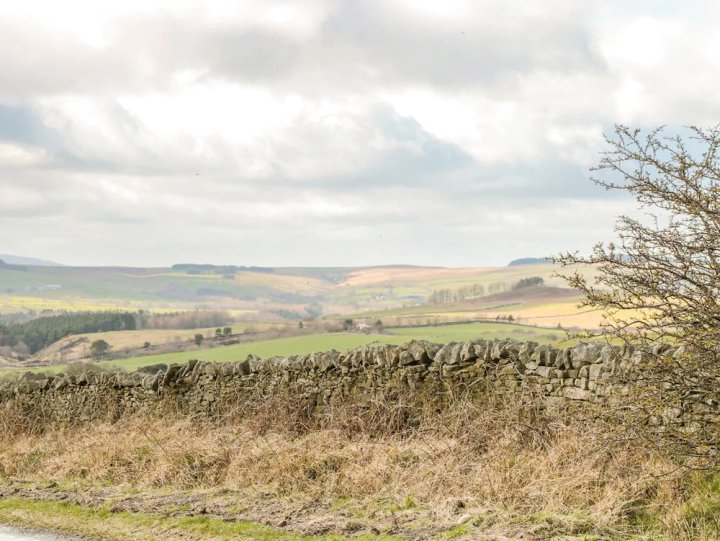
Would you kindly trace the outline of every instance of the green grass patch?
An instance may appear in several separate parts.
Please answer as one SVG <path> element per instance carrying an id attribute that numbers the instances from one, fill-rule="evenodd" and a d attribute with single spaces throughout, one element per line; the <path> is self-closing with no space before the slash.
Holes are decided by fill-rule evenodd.
<path id="1" fill-rule="evenodd" d="M 207 517 L 171 517 L 125 511 L 115 512 L 106 508 L 91 508 L 64 502 L 54 502 L 40 501 L 18 498 L 0 499 L 0 522 L 15 526 L 38 528 L 76 535 L 85 535 L 107 540 L 124 540 L 128 539 L 143 540 L 155 539 L 168 537 L 199 536 L 215 539 L 248 539 L 264 541 L 296 541 L 313 540 L 338 541 L 345 538 L 334 535 L 310 536 L 297 534 L 246 521 L 233 521 Z M 401 538 L 384 535 L 365 535 L 354 538 L 359 540 L 380 539 L 388 541 Z"/>
<path id="2" fill-rule="evenodd" d="M 267 340 L 201 350 L 197 350 L 179 353 L 171 353 L 138 357 L 130 359 L 110 361 L 102 364 L 110 366 L 116 366 L 128 369 L 159 363 L 184 362 L 191 359 L 222 362 L 243 360 L 251 354 L 265 358 L 275 356 L 286 356 L 303 354 L 334 349 L 339 350 L 350 349 L 374 342 L 378 340 L 379 335 L 370 335 L 347 333 L 328 333 Z"/>
<path id="3" fill-rule="evenodd" d="M 299 355 L 322 351 L 334 350 L 342 351 L 373 343 L 390 344 L 401 344 L 414 340 L 426 340 L 438 343 L 479 339 L 503 339 L 528 340 L 544 343 L 557 343 L 565 338 L 564 332 L 552 329 L 518 325 L 494 323 L 475 323 L 430 327 L 398 328 L 388 329 L 386 334 L 337 333 L 316 334 L 267 340 L 201 350 L 153 355 L 106 362 L 102 365 L 121 367 L 130 370 L 157 363 L 181 363 L 193 359 L 222 362 L 243 360 L 251 354 L 263 357 Z M 59 371 L 63 367 L 52 367 Z"/>
<path id="4" fill-rule="evenodd" d="M 447 539 L 456 539 L 464 536 L 469 533 L 469 526 L 466 524 L 461 524 L 454 527 L 445 533 L 444 538 Z"/>

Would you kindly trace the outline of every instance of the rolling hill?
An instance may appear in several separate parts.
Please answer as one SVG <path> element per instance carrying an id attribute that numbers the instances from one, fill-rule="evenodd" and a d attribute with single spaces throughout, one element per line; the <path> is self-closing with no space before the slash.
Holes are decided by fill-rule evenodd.
<path id="1" fill-rule="evenodd" d="M 264 351 L 274 351 L 274 342 L 268 342 L 268 349 L 260 343 L 278 338 L 326 349 L 340 344 L 350 346 L 374 340 L 398 340 L 392 335 L 441 339 L 452 335 L 447 324 L 468 324 L 468 339 L 475 330 L 485 336 L 546 336 L 546 329 L 596 328 L 601 321 L 599 313 L 578 310 L 579 292 L 567 288 L 551 263 L 496 267 L 458 268 L 398 266 L 348 268 L 269 268 L 196 265 L 181 265 L 170 268 L 12 266 L 0 267 L 0 319 L 24 312 L 39 316 L 45 311 L 141 310 L 162 313 L 192 310 L 226 310 L 233 316 L 235 332 L 243 333 L 242 344 L 221 350 L 231 357 L 255 349 L 254 342 Z M 111 345 L 112 352 L 126 358 L 167 351 L 167 359 L 195 350 L 188 346 L 197 331 L 142 329 L 101 334 L 67 336 L 28 360 L 32 363 L 60 364 L 88 358 L 89 343 L 101 337 Z M 343 340 L 337 333 L 350 318 L 359 326 L 374 327 L 378 321 L 388 330 L 384 338 L 354 334 Z M 519 283 L 529 277 L 534 286 L 517 288 Z M 207 337 L 213 337 L 215 329 L 199 329 Z M 540 332 L 527 332 L 534 327 Z"/>
<path id="2" fill-rule="evenodd" d="M 482 304 L 507 291 L 521 279 L 531 276 L 541 277 L 548 291 L 525 292 L 522 297 L 536 299 L 547 298 L 568 300 L 574 293 L 560 290 L 564 285 L 562 279 L 554 277 L 555 266 L 544 264 L 493 268 L 439 268 L 402 266 L 351 268 L 278 268 L 260 271 L 248 270 L 233 273 L 208 271 L 196 273 L 163 268 L 14 266 L 0 267 L 0 313 L 52 310 L 84 311 L 91 310 L 137 310 L 168 311 L 202 309 L 227 309 L 241 319 L 269 320 L 306 318 L 309 313 L 326 316 L 386 311 L 425 305 L 435 292 L 444 290 L 461 299 L 461 306 Z"/>
<path id="3" fill-rule="evenodd" d="M 44 266 L 63 266 L 59 263 L 31 257 L 25 257 L 7 254 L 0 254 L 0 260 L 7 264 L 12 265 Z"/>

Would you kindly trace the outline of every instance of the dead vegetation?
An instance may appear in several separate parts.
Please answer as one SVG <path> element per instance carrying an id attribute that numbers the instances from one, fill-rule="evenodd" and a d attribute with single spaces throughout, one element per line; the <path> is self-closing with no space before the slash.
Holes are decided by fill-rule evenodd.
<path id="1" fill-rule="evenodd" d="M 379 499 L 392 502 L 399 509 L 410 509 L 446 529 L 464 519 L 469 532 L 486 529 L 489 515 L 509 527 L 529 526 L 552 516 L 557 534 L 597 535 L 599 539 L 624 539 L 632 535 L 671 539 L 717 539 L 719 535 L 720 484 L 706 474 L 681 472 L 670 463 L 634 443 L 615 439 L 601 421 L 564 420 L 546 415 L 538 406 L 517 400 L 479 404 L 460 399 L 445 412 L 415 411 L 411 403 L 381 402 L 363 410 L 349 406 L 311 416 L 280 396 L 212 423 L 175 419 L 127 419 L 114 424 L 96 424 L 67 429 L 28 430 L 28 426 L 6 411 L 0 443 L 0 473 L 5 480 L 65 483 L 72 480 L 95 486 L 114 486 L 130 492 L 158 490 L 193 491 L 213 489 L 270 494 L 275 498 L 300 498 L 306 502 L 323 503 L 326 515 L 333 502 L 362 502 L 359 508 L 370 509 Z M 377 516 L 366 516 L 357 528 L 371 533 Z M 280 525 L 290 529 L 303 527 L 284 519 Z M 256 520 L 263 517 L 239 514 L 241 519 Z M 529 533 L 527 539 L 546 539 L 542 535 Z"/>

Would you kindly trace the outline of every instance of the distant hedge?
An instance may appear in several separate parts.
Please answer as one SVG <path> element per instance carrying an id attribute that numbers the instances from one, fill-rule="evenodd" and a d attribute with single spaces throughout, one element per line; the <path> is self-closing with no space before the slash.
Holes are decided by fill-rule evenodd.
<path id="1" fill-rule="evenodd" d="M 200 264 L 175 264 L 171 266 L 173 272 L 182 272 L 190 274 L 213 274 L 232 275 L 239 272 L 273 273 L 275 269 L 268 267 L 246 266 L 224 265 Z"/>

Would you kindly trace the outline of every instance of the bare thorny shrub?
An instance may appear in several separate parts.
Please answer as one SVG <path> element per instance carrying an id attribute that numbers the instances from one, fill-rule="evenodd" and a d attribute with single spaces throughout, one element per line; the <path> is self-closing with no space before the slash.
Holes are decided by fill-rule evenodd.
<path id="1" fill-rule="evenodd" d="M 583 306 L 604 311 L 605 323 L 599 335 L 621 340 L 629 347 L 640 347 L 646 352 L 634 367 L 616 374 L 618 383 L 627 385 L 629 392 L 614 411 L 615 426 L 626 428 L 624 436 L 653 446 L 684 465 L 695 468 L 717 468 L 720 464 L 720 281 L 720 130 L 690 127 L 686 138 L 666 136 L 663 127 L 646 133 L 618 125 L 614 135 L 606 138 L 608 148 L 596 168 L 594 181 L 604 188 L 629 193 L 646 212 L 643 218 L 621 216 L 616 225 L 617 242 L 596 245 L 590 255 L 564 254 L 555 260 L 566 266 L 590 266 L 593 272 L 577 271 L 565 275 L 571 286 L 585 294 Z M 682 345 L 681 351 L 673 355 L 666 354 L 669 345 Z"/>

